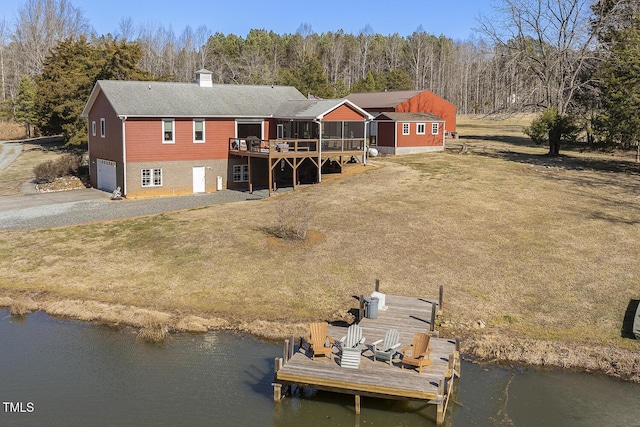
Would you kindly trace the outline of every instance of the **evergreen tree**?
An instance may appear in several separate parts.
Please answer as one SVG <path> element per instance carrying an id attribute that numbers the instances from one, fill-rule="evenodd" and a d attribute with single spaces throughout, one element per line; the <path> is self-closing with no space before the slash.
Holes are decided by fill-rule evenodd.
<path id="1" fill-rule="evenodd" d="M 608 142 L 621 143 L 626 146 L 640 144 L 640 13 L 632 19 L 627 20 L 625 28 L 613 28 L 604 36 L 610 47 L 608 60 L 603 62 L 600 71 L 602 109 L 596 121 L 596 132 L 599 137 Z"/>
<path id="2" fill-rule="evenodd" d="M 305 56 L 301 61 L 300 66 L 293 72 L 289 69 L 281 70 L 279 77 L 279 84 L 295 86 L 298 90 L 304 94 L 322 98 L 334 98 L 334 89 L 330 84 L 326 75 L 323 70 L 322 66 L 318 59 Z"/>
<path id="3" fill-rule="evenodd" d="M 98 39 L 95 44 L 89 44 L 85 36 L 75 39 L 68 39 L 60 43 L 52 54 L 45 62 L 43 72 L 37 79 L 36 111 L 38 128 L 43 135 L 64 135 L 66 144 L 79 145 L 87 142 L 86 122 L 80 115 L 97 79 L 141 80 L 150 79 L 150 74 L 139 69 L 137 65 L 142 55 L 138 44 L 107 38 Z"/>
<path id="4" fill-rule="evenodd" d="M 37 105 L 38 126 L 40 131 L 43 135 L 63 135 L 67 144 L 80 144 L 86 140 L 86 124 L 80 115 L 93 86 L 93 77 L 98 75 L 99 69 L 95 61 L 94 50 L 83 36 L 76 40 L 70 38 L 60 43 L 52 54 L 45 62 L 42 74 L 37 79 L 38 86 Z"/>
<path id="5" fill-rule="evenodd" d="M 37 90 L 35 82 L 26 75 L 22 75 L 18 89 L 18 95 L 15 100 L 14 107 L 14 117 L 17 122 L 24 124 L 27 137 L 32 137 L 32 125 L 36 122 L 35 105 L 35 101 Z"/>

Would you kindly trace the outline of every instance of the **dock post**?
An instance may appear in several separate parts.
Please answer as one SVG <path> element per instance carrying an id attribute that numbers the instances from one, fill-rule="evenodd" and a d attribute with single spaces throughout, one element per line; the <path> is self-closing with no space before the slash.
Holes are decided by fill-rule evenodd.
<path id="1" fill-rule="evenodd" d="M 282 393 L 282 385 L 278 383 L 272 383 L 272 384 L 274 388 L 274 403 L 278 403 L 281 401 Z"/>
<path id="2" fill-rule="evenodd" d="M 290 343 L 289 354 L 287 360 L 291 359 L 293 356 L 295 349 L 295 339 L 293 334 L 291 334 L 290 337 Z"/>
<path id="3" fill-rule="evenodd" d="M 443 284 L 440 284 L 439 286 L 439 290 L 438 307 L 439 311 L 438 314 L 442 314 L 443 310 L 443 296 L 444 288 Z"/>
<path id="4" fill-rule="evenodd" d="M 283 360 L 285 365 L 287 363 L 289 358 L 289 354 L 290 350 L 289 349 L 290 345 L 291 345 L 289 340 L 285 338 L 284 343 Z"/>
<path id="5" fill-rule="evenodd" d="M 455 341 L 455 350 L 454 354 L 456 359 L 455 364 L 455 372 L 459 379 L 460 378 L 461 372 L 461 368 L 460 347 L 460 338 L 456 336 Z"/>
<path id="6" fill-rule="evenodd" d="M 439 382 L 438 389 L 438 394 L 439 402 L 437 405 L 437 414 L 436 425 L 441 426 L 444 422 L 444 410 L 445 406 L 444 385 L 442 377 Z"/>
<path id="7" fill-rule="evenodd" d="M 282 384 L 274 382 L 271 384 L 274 388 L 274 402 L 279 403 L 282 398 Z M 275 358 L 274 363 L 274 381 L 277 380 L 277 372 L 282 368 L 283 364 L 283 358 Z"/>
<path id="8" fill-rule="evenodd" d="M 361 411 L 360 404 L 360 395 L 356 394 L 355 397 L 355 411 L 356 415 L 359 415 Z"/>
<path id="9" fill-rule="evenodd" d="M 431 314 L 430 327 L 430 332 L 434 332 L 435 330 L 435 322 L 436 318 L 437 306 L 435 302 L 432 302 Z"/>
<path id="10" fill-rule="evenodd" d="M 375 292 L 379 292 L 380 280 L 379 278 L 376 278 L 375 283 Z"/>
<path id="11" fill-rule="evenodd" d="M 359 295 L 359 305 L 358 322 L 363 319 L 364 315 L 364 297 L 363 295 Z"/>

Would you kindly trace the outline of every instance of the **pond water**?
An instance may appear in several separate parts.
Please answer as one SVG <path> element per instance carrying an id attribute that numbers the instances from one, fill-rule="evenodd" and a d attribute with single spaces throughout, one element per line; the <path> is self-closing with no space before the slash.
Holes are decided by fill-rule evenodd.
<path id="1" fill-rule="evenodd" d="M 131 329 L 118 329 L 53 318 L 41 313 L 33 313 L 20 320 L 10 317 L 7 311 L 0 310 L 0 425 L 123 425 L 310 426 L 435 426 L 435 406 L 416 403 L 366 398 L 361 401 L 362 414 L 355 416 L 353 396 L 297 388 L 277 406 L 273 404 L 273 360 L 282 354 L 282 344 L 263 342 L 246 335 L 223 332 L 173 335 L 166 344 L 159 346 L 139 342 Z M 448 426 L 600 426 L 607 425 L 640 426 L 640 385 L 622 382 L 607 377 L 582 373 L 509 368 L 463 362 L 461 380 L 444 422 Z"/>

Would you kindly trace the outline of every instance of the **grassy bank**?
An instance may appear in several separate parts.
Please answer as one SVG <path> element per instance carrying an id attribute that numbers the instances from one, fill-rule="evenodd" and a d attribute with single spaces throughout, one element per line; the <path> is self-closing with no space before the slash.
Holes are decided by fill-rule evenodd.
<path id="1" fill-rule="evenodd" d="M 640 299 L 639 273 L 640 189 L 637 165 L 623 158 L 594 154 L 566 152 L 558 158 L 547 158 L 545 148 L 531 145 L 521 133 L 522 121 L 498 122 L 459 119 L 460 138 L 446 152 L 380 158 L 362 171 L 267 200 L 215 206 L 171 214 L 56 229 L 0 233 L 0 295 L 5 297 L 4 305 L 27 298 L 36 306 L 67 300 L 80 312 L 87 301 L 132 311 L 138 308 L 171 315 L 166 321 L 173 326 L 188 319 L 202 327 L 236 327 L 272 337 L 304 332 L 304 323 L 314 320 L 349 320 L 354 295 L 370 293 L 375 278 L 380 277 L 384 293 L 435 297 L 439 283 L 445 285 L 445 311 L 439 328 L 444 336 L 462 335 L 464 350 L 485 358 L 595 369 L 638 381 L 640 342 L 619 337 L 623 316 L 630 299 Z M 287 198 L 309 203 L 314 214 L 307 242 L 283 242 L 273 237 L 278 207 Z"/>

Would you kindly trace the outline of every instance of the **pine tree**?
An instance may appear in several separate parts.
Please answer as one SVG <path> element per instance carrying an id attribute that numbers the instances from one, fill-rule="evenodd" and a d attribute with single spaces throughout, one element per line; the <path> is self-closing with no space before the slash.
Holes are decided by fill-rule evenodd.
<path id="1" fill-rule="evenodd" d="M 91 45 L 83 35 L 77 39 L 68 39 L 60 43 L 50 57 L 46 60 L 42 74 L 37 78 L 38 90 L 36 96 L 37 114 L 37 122 L 40 132 L 45 135 L 63 135 L 67 145 L 81 145 L 87 141 L 86 122 L 80 115 L 97 79 L 141 80 L 150 78 L 150 74 L 139 69 L 137 65 L 142 55 L 139 45 L 109 38 L 101 38 Z"/>
<path id="2" fill-rule="evenodd" d="M 596 133 L 607 142 L 618 143 L 628 146 L 640 144 L 640 13 L 635 18 L 627 21 L 625 28 L 614 28 L 606 35 L 610 48 L 610 58 L 602 64 L 600 71 L 602 106 L 601 113 L 596 122 Z"/>
<path id="3" fill-rule="evenodd" d="M 14 117 L 17 122 L 24 124 L 27 137 L 32 137 L 32 125 L 36 122 L 35 105 L 35 101 L 37 90 L 35 82 L 26 75 L 22 75 L 18 89 L 18 95 L 15 100 L 14 105 Z"/>

